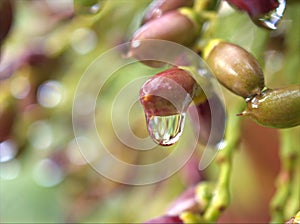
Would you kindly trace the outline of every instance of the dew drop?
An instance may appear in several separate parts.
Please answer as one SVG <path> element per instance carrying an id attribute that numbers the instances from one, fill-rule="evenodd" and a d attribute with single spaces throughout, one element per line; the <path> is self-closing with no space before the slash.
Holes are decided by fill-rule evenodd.
<path id="1" fill-rule="evenodd" d="M 286 5 L 286 1 L 284 0 L 278 0 L 279 4 L 278 7 L 270 12 L 259 17 L 254 19 L 254 22 L 264 27 L 272 30 L 276 30 L 277 28 L 278 23 L 281 19 L 285 10 Z"/>
<path id="2" fill-rule="evenodd" d="M 86 1 L 80 0 L 75 0 L 74 2 L 75 10 L 77 14 L 96 14 L 101 10 L 103 6 L 104 0 L 90 0 Z"/>
<path id="3" fill-rule="evenodd" d="M 101 4 L 99 3 L 92 5 L 89 10 L 89 11 L 91 14 L 95 14 L 99 12 L 101 8 Z"/>
<path id="4" fill-rule="evenodd" d="M 179 139 L 183 131 L 185 119 L 185 113 L 181 113 L 183 114 L 179 114 L 167 116 L 151 116 L 147 118 L 147 125 L 148 131 L 153 141 L 160 145 L 165 146 L 171 145 L 177 142 Z"/>

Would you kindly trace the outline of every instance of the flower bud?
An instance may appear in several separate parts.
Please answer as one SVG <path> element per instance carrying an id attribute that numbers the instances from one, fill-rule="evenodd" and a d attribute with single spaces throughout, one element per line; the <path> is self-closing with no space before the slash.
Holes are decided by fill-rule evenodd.
<path id="1" fill-rule="evenodd" d="M 214 40 L 209 43 L 204 51 L 204 58 L 218 81 L 234 93 L 243 97 L 246 98 L 250 97 L 254 95 L 259 95 L 264 87 L 264 78 L 262 70 L 259 64 L 255 58 L 249 52 L 242 48 L 237 45 L 219 40 Z"/>
<path id="2" fill-rule="evenodd" d="M 199 132 L 199 137 L 198 141 L 202 144 L 216 145 L 221 142 L 224 138 L 226 118 L 226 114 L 225 109 L 221 101 L 217 95 L 213 93 L 205 102 L 197 104 L 193 107 L 196 107 L 199 122 L 194 122 L 195 127 L 198 134 Z M 196 114 L 191 113 L 191 120 L 197 121 L 197 118 L 192 116 Z M 218 129 L 212 129 L 213 125 L 213 121 L 217 125 Z M 213 116 L 216 120 L 212 121 Z M 192 108 L 192 105 L 189 109 L 190 111 Z M 213 111 L 214 117 L 212 114 Z"/>
<path id="3" fill-rule="evenodd" d="M 285 88 L 275 89 L 269 89 L 254 97 L 247 103 L 247 107 L 245 111 L 237 115 L 249 117 L 255 121 L 259 124 L 263 126 L 275 128 L 288 128 L 300 125 L 300 85 L 294 85 Z"/>
<path id="4" fill-rule="evenodd" d="M 198 86 L 196 82 L 188 72 L 182 69 L 172 68 L 157 74 L 150 78 L 142 87 L 140 91 L 140 101 L 144 108 L 146 115 L 151 116 L 165 116 L 179 114 L 186 111 L 193 98 L 200 97 L 203 95 L 202 89 Z"/>
<path id="5" fill-rule="evenodd" d="M 183 212 L 190 211 L 188 212 L 192 212 L 199 213 L 200 207 L 197 200 L 196 195 L 196 186 L 194 186 L 188 189 L 177 198 L 171 205 L 167 211 L 167 214 L 170 215 L 179 215 Z"/>
<path id="6" fill-rule="evenodd" d="M 279 6 L 279 4 L 278 0 L 250 0 L 252 1 L 246 0 L 227 0 L 228 3 L 233 6 L 240 10 L 245 11 L 252 17 L 256 17 L 263 14 L 267 13 L 275 9 Z"/>
<path id="7" fill-rule="evenodd" d="M 166 58 L 170 53 L 164 50 L 160 47 L 154 47 L 152 43 L 146 40 L 156 39 L 154 40 L 163 40 L 170 41 L 189 47 L 193 45 L 197 38 L 200 27 L 197 21 L 197 15 L 190 9 L 186 8 L 182 8 L 174 11 L 171 11 L 156 19 L 150 21 L 137 30 L 132 39 L 130 49 L 128 55 L 136 58 L 146 64 L 153 67 L 160 67 L 164 64 L 153 61 L 147 61 L 145 60 L 153 59 L 157 58 L 157 55 L 165 54 Z"/>
<path id="8" fill-rule="evenodd" d="M 13 21 L 13 1 L 9 0 L 1 0 L 0 5 L 0 44 L 1 47 L 2 42 L 5 38 L 9 32 Z"/>
<path id="9" fill-rule="evenodd" d="M 183 7 L 191 7 L 193 4 L 194 0 L 153 0 L 152 2 L 146 10 L 145 13 L 142 23 L 143 24 L 149 22 L 149 21 L 160 17 L 167 12 L 178 9 L 178 8 Z"/>
<path id="10" fill-rule="evenodd" d="M 252 1 L 246 0 L 227 0 L 228 3 L 234 7 L 240 10 L 247 12 L 250 17 L 253 21 L 255 23 L 260 26 L 271 29 L 276 29 L 276 25 L 277 23 L 281 18 L 283 14 L 285 7 L 285 0 L 250 0 Z"/>

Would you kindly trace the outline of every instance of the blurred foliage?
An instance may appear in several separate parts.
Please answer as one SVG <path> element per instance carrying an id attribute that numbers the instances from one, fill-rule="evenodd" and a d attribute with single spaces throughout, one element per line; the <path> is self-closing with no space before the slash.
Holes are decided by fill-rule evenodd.
<path id="1" fill-rule="evenodd" d="M 186 188 L 204 178 L 215 180 L 218 171 L 214 163 L 201 174 L 197 169 L 200 151 L 196 153 L 184 168 L 168 179 L 157 184 L 135 187 L 115 183 L 102 177 L 88 165 L 79 153 L 74 138 L 72 126 L 72 106 L 75 89 L 85 70 L 97 56 L 119 44 L 128 41 L 134 32 L 139 27 L 144 10 L 150 2 L 149 0 L 115 0 L 97 1 L 95 6 L 95 1 L 75 1 L 77 13 L 73 13 L 73 2 L 65 0 L 16 0 L 14 6 L 14 20 L 11 30 L 1 47 L 0 76 L 0 99 L 1 139 L 0 146 L 8 148 L 7 155 L 2 154 L 0 164 L 0 222 L 140 222 L 162 214 L 170 203 L 174 199 Z M 229 6 L 225 5 L 205 38 L 217 37 L 239 44 L 253 53 L 264 67 L 267 86 L 274 87 L 300 82 L 300 43 L 299 39 L 300 3 L 295 1 L 287 10 L 281 25 L 277 31 L 271 32 L 256 27 L 245 14 L 233 11 Z M 278 134 L 276 130 L 260 127 L 245 119 L 243 127 L 241 150 L 236 154 L 232 178 L 232 206 L 221 216 L 221 221 L 229 222 L 254 221 L 265 222 L 269 220 L 268 204 L 274 191 L 274 178 L 279 169 L 278 149 L 279 145 Z M 101 93 L 101 99 L 98 103 L 97 126 L 106 144 L 114 146 L 113 153 L 126 161 L 138 161 L 144 164 L 166 157 L 171 151 L 163 150 L 143 153 L 134 151 L 124 153 L 127 148 L 119 141 L 113 132 L 109 112 L 114 99 L 119 89 L 131 80 L 143 76 L 148 77 L 160 71 L 135 62 L 120 72 L 126 76 L 116 73 L 107 81 Z M 148 136 L 141 107 L 134 105 L 129 120 L 134 133 L 141 137 Z M 227 108 L 242 100 L 225 90 Z M 300 146 L 299 139 L 295 138 L 295 145 Z M 120 111 L 120 117 L 125 112 Z M 103 73 L 107 68 L 102 68 Z"/>

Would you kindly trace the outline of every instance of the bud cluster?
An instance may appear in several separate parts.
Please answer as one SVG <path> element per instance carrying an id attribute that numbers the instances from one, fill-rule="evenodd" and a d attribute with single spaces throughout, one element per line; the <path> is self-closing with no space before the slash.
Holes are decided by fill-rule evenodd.
<path id="1" fill-rule="evenodd" d="M 296 126 L 300 124 L 300 85 L 289 86 L 284 88 L 271 90 L 265 87 L 263 71 L 255 57 L 249 53 L 249 52 L 237 45 L 220 40 L 212 40 L 207 46 L 204 52 L 204 58 L 215 76 L 221 84 L 234 93 L 246 99 L 247 107 L 245 111 L 238 115 L 251 118 L 262 126 L 277 128 L 288 128 Z"/>
<path id="2" fill-rule="evenodd" d="M 190 113 L 195 124 L 195 128 L 199 134 L 198 139 L 199 143 L 217 147 L 223 141 L 226 123 L 226 112 L 219 96 L 213 90 L 209 93 L 203 90 L 201 84 L 196 81 L 193 72 L 192 65 L 185 65 L 181 67 L 172 65 L 173 67 L 153 75 L 140 89 L 140 100 L 145 113 L 149 133 L 155 142 L 162 145 L 170 145 L 176 143 L 171 138 L 178 139 L 181 133 L 181 127 L 171 125 L 184 123 L 184 117 L 178 117 L 193 109 L 197 114 Z M 244 98 L 247 105 L 245 111 L 237 115 L 248 117 L 252 119 L 262 126 L 277 128 L 287 128 L 300 125 L 300 85 L 294 85 L 279 89 L 270 89 L 265 86 L 264 73 L 260 64 L 252 54 L 238 45 L 218 39 L 206 40 L 201 41 L 200 51 L 211 72 L 222 85 L 235 94 Z M 219 1 L 165 0 L 153 0 L 147 9 L 141 22 L 141 26 L 134 34 L 131 40 L 128 56 L 134 57 L 146 65 L 152 67 L 166 66 L 165 62 L 153 60 L 157 54 L 169 54 L 161 49 L 154 48 L 147 40 L 158 40 L 171 41 L 189 48 L 194 48 L 201 33 L 206 31 L 202 27 L 206 20 L 210 20 L 213 16 L 203 17 L 203 14 L 210 15 L 207 11 L 215 11 Z M 285 6 L 284 0 L 251 1 L 239 0 L 226 0 L 237 9 L 246 11 L 250 17 L 257 25 L 276 30 L 278 23 L 282 16 Z M 193 217 L 201 217 L 201 213 L 205 212 L 205 202 L 211 199 L 206 198 L 199 200 L 195 188 L 179 198 L 165 215 L 148 221 L 147 223 L 184 223 L 189 213 L 197 214 Z M 181 55 L 173 57 L 175 65 L 177 60 L 182 60 Z M 218 124 L 219 130 L 213 130 L 213 121 Z M 171 126 L 171 132 L 164 131 Z M 203 42 L 207 44 L 203 48 Z M 149 130 L 154 127 L 155 131 Z"/>

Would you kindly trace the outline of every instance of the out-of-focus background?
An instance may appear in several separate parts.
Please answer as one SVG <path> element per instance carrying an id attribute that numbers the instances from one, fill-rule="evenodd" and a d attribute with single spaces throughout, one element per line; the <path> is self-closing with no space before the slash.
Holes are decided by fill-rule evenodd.
<path id="1" fill-rule="evenodd" d="M 215 180 L 218 170 L 214 164 L 201 173 L 197 168 L 201 152 L 197 151 L 183 168 L 171 177 L 159 183 L 143 186 L 132 186 L 116 183 L 105 178 L 92 169 L 80 153 L 72 130 L 72 106 L 75 89 L 86 68 L 97 56 L 117 45 L 130 40 L 131 36 L 139 26 L 145 9 L 150 2 L 149 0 L 112 0 L 100 1 L 91 7 L 74 8 L 72 0 L 10 0 L 13 15 L 12 26 L 6 38 L 1 43 L 0 84 L 0 222 L 141 222 L 164 213 L 169 204 L 185 189 L 203 179 Z M 275 178 L 279 171 L 279 140 L 277 130 L 261 127 L 246 119 L 243 122 L 241 144 L 235 153 L 231 187 L 232 199 L 230 206 L 220 218 L 220 222 L 265 222 L 269 220 L 269 202 L 275 191 Z M 227 5 L 222 6 L 219 22 L 216 26 L 214 37 L 222 38 L 245 47 L 257 57 L 264 68 L 267 84 L 272 87 L 287 85 L 292 82 L 282 74 L 282 70 L 293 72 L 299 77 L 299 70 L 294 70 L 299 51 L 291 52 L 286 50 L 286 46 L 299 40 L 299 32 L 291 29 L 299 20 L 299 4 L 295 3 L 292 7 L 287 7 L 285 16 L 279 29 L 271 33 L 255 26 L 246 15 L 235 11 Z M 140 153 L 128 149 L 117 137 L 114 133 L 109 119 L 103 119 L 101 110 L 96 116 L 98 120 L 97 128 L 103 132 L 106 144 L 112 145 L 114 153 L 125 161 L 137 161 L 144 163 L 158 160 L 170 154 L 168 150 Z M 106 83 L 102 98 L 109 106 L 123 84 L 140 75 L 149 76 L 153 75 L 159 70 L 137 63 L 127 68 L 128 76 L 119 78 L 115 76 Z M 132 129 L 139 138 L 148 136 L 144 116 L 139 104 L 133 106 L 129 122 Z M 9 22 L 9 16 L 1 11 L 0 27 Z M 224 89 L 226 100 L 239 99 Z M 94 144 L 88 139 L 80 139 L 88 144 Z M 91 151 L 90 158 L 98 157 Z M 103 73 L 108 68 L 103 67 Z"/>

